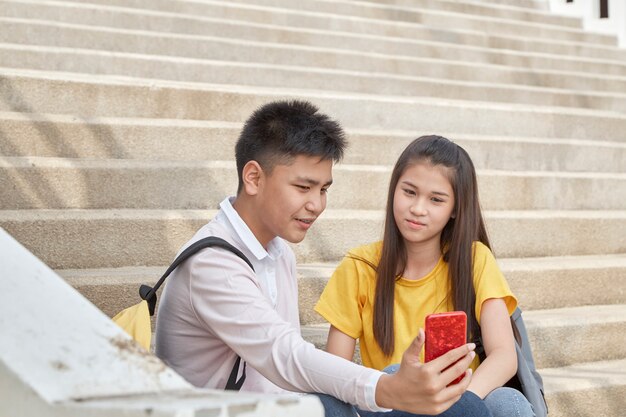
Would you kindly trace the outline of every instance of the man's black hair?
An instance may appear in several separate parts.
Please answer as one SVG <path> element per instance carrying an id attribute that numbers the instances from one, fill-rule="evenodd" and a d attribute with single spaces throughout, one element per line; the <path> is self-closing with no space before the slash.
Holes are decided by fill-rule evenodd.
<path id="1" fill-rule="evenodd" d="M 319 157 L 324 160 L 332 159 L 335 163 L 342 159 L 346 143 L 345 135 L 339 123 L 320 113 L 317 107 L 306 101 L 293 100 L 272 102 L 262 106 L 253 113 L 245 123 L 235 147 L 235 152 L 238 176 L 238 194 L 241 190 L 243 185 L 243 168 L 248 162 L 253 160 L 258 162 L 265 172 L 270 173 L 277 164 L 290 164 L 296 156 L 302 155 Z"/>

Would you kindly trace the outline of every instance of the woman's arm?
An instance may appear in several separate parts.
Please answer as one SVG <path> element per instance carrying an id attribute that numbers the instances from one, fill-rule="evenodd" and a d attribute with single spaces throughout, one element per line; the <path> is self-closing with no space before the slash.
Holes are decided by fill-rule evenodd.
<path id="1" fill-rule="evenodd" d="M 328 336 L 326 350 L 330 353 L 348 360 L 352 361 L 354 354 L 356 344 L 356 340 L 342 332 L 335 327 L 331 325 Z"/>
<path id="2" fill-rule="evenodd" d="M 517 371 L 517 360 L 513 333 L 506 304 L 501 298 L 485 300 L 481 308 L 481 332 L 486 355 L 486 359 L 480 365 L 474 374 L 468 390 L 483 398 L 493 390 L 505 384 Z"/>

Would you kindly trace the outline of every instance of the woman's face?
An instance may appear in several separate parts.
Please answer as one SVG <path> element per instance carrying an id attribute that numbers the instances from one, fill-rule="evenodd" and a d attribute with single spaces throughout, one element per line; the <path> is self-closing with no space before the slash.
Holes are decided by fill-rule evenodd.
<path id="1" fill-rule="evenodd" d="M 439 245 L 442 231 L 452 216 L 455 205 L 455 198 L 452 186 L 448 178 L 448 168 L 441 165 L 433 165 L 428 162 L 418 162 L 407 167 L 400 177 L 394 192 L 393 211 L 395 222 L 407 245 L 430 243 Z"/>

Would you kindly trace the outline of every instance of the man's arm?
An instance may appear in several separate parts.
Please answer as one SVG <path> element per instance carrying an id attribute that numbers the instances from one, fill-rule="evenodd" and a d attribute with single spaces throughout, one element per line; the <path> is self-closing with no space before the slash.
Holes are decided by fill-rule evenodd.
<path id="1" fill-rule="evenodd" d="M 285 319 L 276 311 L 262 291 L 254 273 L 235 255 L 214 249 L 207 249 L 193 258 L 187 267 L 190 271 L 189 284 L 189 297 L 194 315 L 209 334 L 229 347 L 246 362 L 274 384 L 289 391 L 312 393 L 316 392 L 325 393 L 363 408 L 376 410 L 374 398 L 375 383 L 382 372 L 363 367 L 318 349 L 301 337 L 299 326 Z M 297 303 L 295 296 L 292 302 Z M 295 313 L 297 321 L 297 308 Z"/>
<path id="2" fill-rule="evenodd" d="M 419 363 L 419 353 L 424 337 L 422 332 L 404 355 L 400 371 L 395 375 L 383 375 L 380 371 L 369 369 L 315 348 L 312 344 L 303 340 L 297 328 L 279 316 L 258 287 L 254 275 L 242 261 L 233 254 L 210 254 L 215 249 L 209 249 L 193 258 L 190 268 L 193 272 L 190 283 L 191 299 L 194 312 L 208 330 L 230 347 L 250 365 L 275 384 L 290 391 L 325 393 L 362 408 L 375 410 L 377 405 L 421 414 L 445 409 L 458 399 L 469 383 L 469 375 L 456 386 L 446 388 L 447 384 L 465 371 L 471 361 L 468 347 L 459 348 L 425 365 Z M 449 370 L 441 371 L 465 355 L 463 359 Z"/>

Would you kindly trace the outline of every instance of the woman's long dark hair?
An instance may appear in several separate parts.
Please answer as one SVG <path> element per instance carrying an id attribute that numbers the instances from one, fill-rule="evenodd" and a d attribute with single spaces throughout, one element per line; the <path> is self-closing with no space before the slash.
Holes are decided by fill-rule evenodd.
<path id="1" fill-rule="evenodd" d="M 450 290 L 454 309 L 465 311 L 468 317 L 468 340 L 472 340 L 472 336 L 478 328 L 478 323 L 475 313 L 475 291 L 473 283 L 473 242 L 478 240 L 490 248 L 490 245 L 480 207 L 475 169 L 467 152 L 456 144 L 441 136 L 423 136 L 410 143 L 400 156 L 393 169 L 389 186 L 381 258 L 375 272 L 377 277 L 374 304 L 374 337 L 385 355 L 390 356 L 394 350 L 394 295 L 395 283 L 406 267 L 407 261 L 407 252 L 404 240 L 395 222 L 393 206 L 396 187 L 400 178 L 407 168 L 417 163 L 423 162 L 448 167 L 449 179 L 454 193 L 455 205 L 453 215 L 444 228 L 441 235 L 441 249 L 444 261 L 448 263 Z"/>

